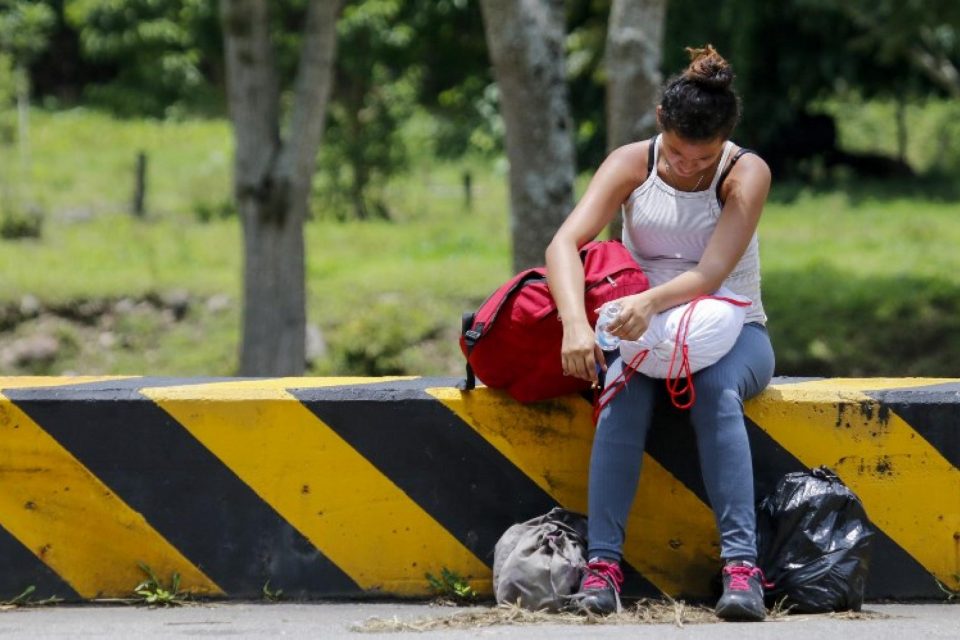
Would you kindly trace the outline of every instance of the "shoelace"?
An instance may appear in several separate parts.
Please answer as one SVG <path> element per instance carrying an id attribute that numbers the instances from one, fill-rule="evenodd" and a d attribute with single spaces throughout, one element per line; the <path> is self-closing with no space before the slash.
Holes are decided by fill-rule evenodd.
<path id="1" fill-rule="evenodd" d="M 723 568 L 723 572 L 731 577 L 729 587 L 731 591 L 750 591 L 750 585 L 749 580 L 757 575 L 760 583 L 764 588 L 770 588 L 774 586 L 773 583 L 767 581 L 762 571 L 759 567 L 754 567 L 743 565 L 729 565 Z"/>
<path id="2" fill-rule="evenodd" d="M 597 560 L 587 564 L 586 570 L 589 574 L 583 584 L 583 589 L 600 589 L 612 586 L 618 594 L 621 585 L 624 579 L 622 571 L 617 563 L 609 562 L 601 560 Z"/>

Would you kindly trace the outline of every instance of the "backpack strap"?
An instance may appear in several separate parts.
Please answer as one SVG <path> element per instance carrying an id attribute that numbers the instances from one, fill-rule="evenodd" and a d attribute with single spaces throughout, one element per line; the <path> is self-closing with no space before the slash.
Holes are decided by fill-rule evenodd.
<path id="1" fill-rule="evenodd" d="M 469 355 L 478 341 L 483 337 L 485 331 L 494 321 L 505 301 L 529 281 L 545 278 L 539 269 L 529 269 L 521 275 L 519 273 L 514 283 L 504 291 L 497 291 L 493 295 L 501 294 L 500 301 L 486 322 L 476 322 L 477 312 L 466 312 L 462 314 L 461 323 L 461 334 L 467 348 L 466 379 L 457 387 L 461 390 L 468 391 L 475 389 L 476 384 L 476 376 L 469 362 Z M 581 251 L 585 251 L 586 245 Z"/>
<path id="2" fill-rule="evenodd" d="M 477 339 L 472 336 L 467 336 L 472 330 L 476 314 L 473 312 L 466 312 L 462 314 L 461 325 L 461 332 L 467 341 L 468 347 L 468 352 L 471 350 Z M 467 391 L 473 390 L 476 385 L 476 376 L 468 359 L 466 362 L 466 376 L 463 382 L 458 387 L 460 390 Z"/>
<path id="3" fill-rule="evenodd" d="M 657 139 L 659 135 L 658 134 L 650 138 L 650 144 L 648 150 L 648 163 L 647 178 L 649 178 L 652 173 L 654 169 L 655 153 L 655 148 Z"/>
<path id="4" fill-rule="evenodd" d="M 732 158 L 729 164 L 723 171 L 719 179 L 715 190 L 717 201 L 721 208 L 723 207 L 724 203 L 721 197 L 721 189 L 724 182 L 738 160 L 745 154 L 756 154 L 756 151 L 746 148 L 740 148 Z"/>

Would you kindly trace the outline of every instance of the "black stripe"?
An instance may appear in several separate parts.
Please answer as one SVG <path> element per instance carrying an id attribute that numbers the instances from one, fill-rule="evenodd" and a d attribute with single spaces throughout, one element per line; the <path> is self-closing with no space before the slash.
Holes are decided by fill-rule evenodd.
<path id="1" fill-rule="evenodd" d="M 423 390 L 449 381 L 420 379 L 408 382 L 342 387 L 295 389 L 289 391 L 400 488 L 466 547 L 488 565 L 492 565 L 495 544 L 508 526 L 545 513 L 558 504 L 552 498 L 453 412 Z M 625 566 L 624 595 L 639 597 L 659 595 L 659 590 L 630 567 Z"/>
<path id="2" fill-rule="evenodd" d="M 869 391 L 865 393 L 883 404 L 879 418 L 884 418 L 883 410 L 892 411 L 904 420 L 948 461 L 955 467 L 960 468 L 960 383 L 953 382 L 923 387 Z"/>
<path id="3" fill-rule="evenodd" d="M 55 597 L 70 601 L 80 600 L 79 594 L 67 583 L 5 529 L 0 525 L 0 558 L 2 558 L 2 570 L 0 570 L 0 601 L 8 601 L 18 596 L 29 586 L 33 586 L 36 590 L 27 597 L 34 601 Z"/>
<path id="4" fill-rule="evenodd" d="M 659 385 L 655 393 L 654 410 L 645 448 L 645 452 L 670 471 L 672 475 L 709 507 L 709 502 L 703 482 L 699 464 L 695 434 L 689 421 L 689 412 L 676 409 L 671 403 L 665 388 Z"/>
<path id="5" fill-rule="evenodd" d="M 4 393 L 134 509 L 142 513 L 154 528 L 231 596 L 259 597 L 265 581 L 294 597 L 336 596 L 360 593 L 360 588 L 162 409 L 136 392 L 134 387 L 112 385 L 108 389 L 84 385 L 56 388 L 56 398 L 51 399 L 51 388 L 10 390 Z M 139 379 L 135 384 L 142 387 L 147 380 Z"/>

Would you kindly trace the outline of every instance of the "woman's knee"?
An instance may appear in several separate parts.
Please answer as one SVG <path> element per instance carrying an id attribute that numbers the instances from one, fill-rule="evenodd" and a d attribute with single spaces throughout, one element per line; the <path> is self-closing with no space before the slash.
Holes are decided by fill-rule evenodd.
<path id="1" fill-rule="evenodd" d="M 733 384 L 730 378 L 714 375 L 708 375 L 694 379 L 695 401 L 691 409 L 691 415 L 696 423 L 699 417 L 704 414 L 714 416 L 719 414 L 742 413 L 743 409 L 743 399 L 737 385 Z"/>

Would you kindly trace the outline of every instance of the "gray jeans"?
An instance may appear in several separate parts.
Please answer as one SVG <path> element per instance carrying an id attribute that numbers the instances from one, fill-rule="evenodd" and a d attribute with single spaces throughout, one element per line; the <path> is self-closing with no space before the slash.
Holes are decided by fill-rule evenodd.
<path id="1" fill-rule="evenodd" d="M 774 368 L 774 353 L 765 327 L 755 322 L 745 325 L 734 347 L 718 362 L 693 375 L 696 397 L 690 416 L 696 435 L 703 481 L 716 518 L 721 540 L 721 555 L 724 560 L 756 558 L 756 528 L 752 461 L 741 402 L 758 394 L 770 381 Z M 665 382 L 636 373 L 600 414 L 591 453 L 588 498 L 589 556 L 620 561 L 625 525 L 638 484 L 646 438 L 650 427 L 656 389 Z M 619 356 L 609 362 L 606 380 L 609 385 L 620 373 L 624 364 Z"/>

